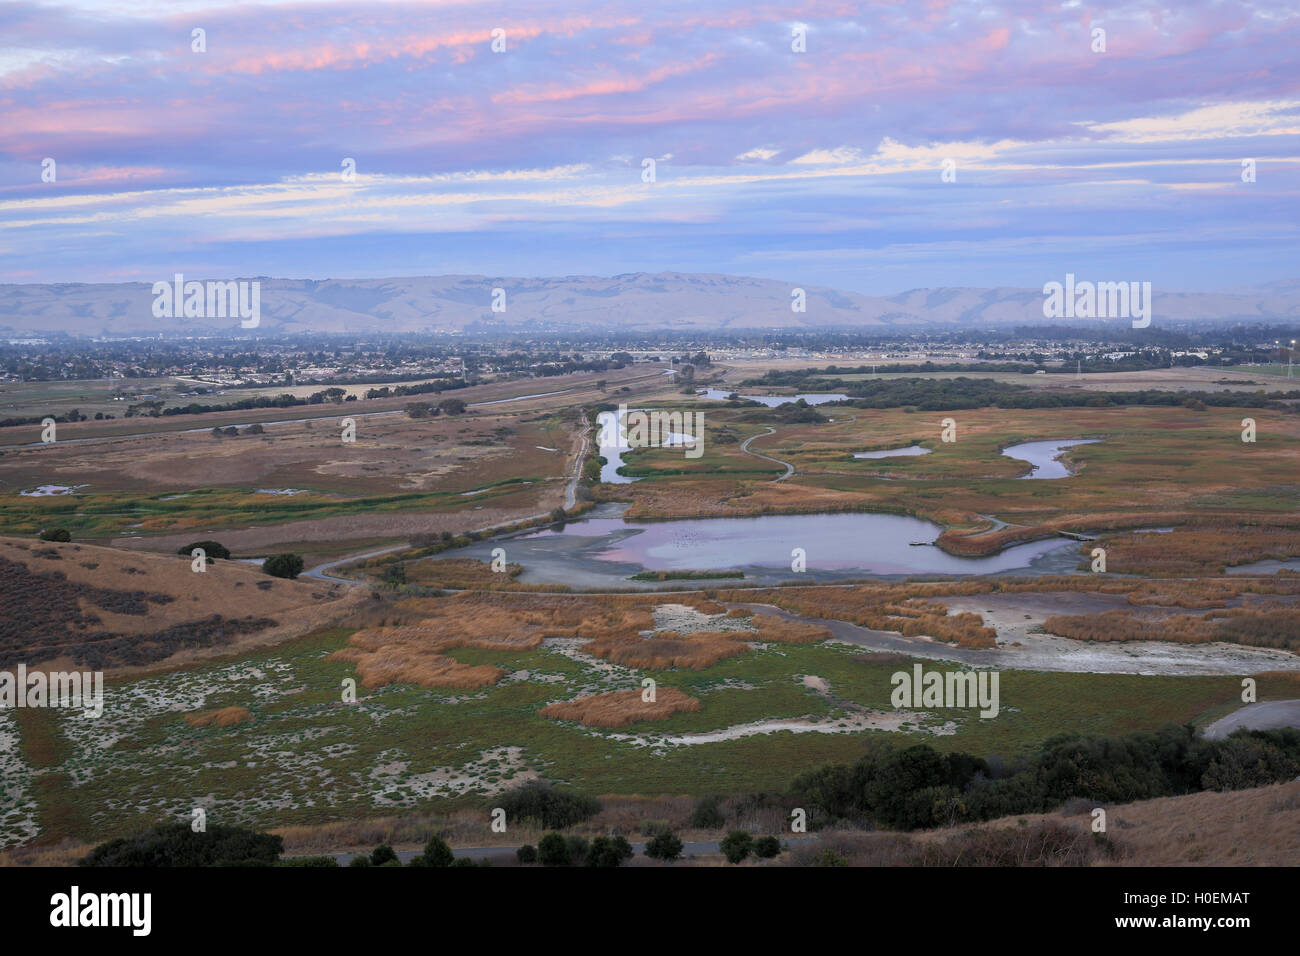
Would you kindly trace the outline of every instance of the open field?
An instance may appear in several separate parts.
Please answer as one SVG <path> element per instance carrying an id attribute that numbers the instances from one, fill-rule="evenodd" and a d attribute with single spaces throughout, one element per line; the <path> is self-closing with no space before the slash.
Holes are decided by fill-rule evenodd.
<path id="1" fill-rule="evenodd" d="M 402 565 L 402 552 L 373 559 L 358 582 L 271 579 L 253 566 L 224 561 L 197 575 L 176 547 L 213 537 L 241 556 L 296 549 L 312 564 L 425 536 L 428 541 L 534 516 L 562 505 L 594 405 L 627 397 L 595 388 L 414 420 L 399 410 L 357 417 L 357 443 L 339 443 L 335 423 L 347 407 L 228 438 L 174 427 L 185 420 L 147 420 L 144 433 L 34 448 L 7 446 L 0 457 L 0 522 L 10 532 L 0 557 L 23 566 L 15 580 L 64 570 L 57 615 L 25 603 L 20 651 L 74 664 L 87 642 L 109 669 L 104 716 L 94 721 L 51 709 L 0 714 L 0 738 L 12 742 L 2 767 L 8 810 L 0 819 L 4 845 L 99 840 L 207 808 L 210 820 L 307 832 L 395 814 L 472 814 L 488 796 L 539 777 L 593 793 L 666 801 L 781 789 L 808 767 L 855 760 L 872 741 L 1012 757 L 1066 730 L 1111 736 L 1173 723 L 1206 725 L 1241 706 L 1241 677 L 1257 675 L 1261 699 L 1293 699 L 1299 659 L 1285 638 L 1296 614 L 1293 575 L 1221 577 L 1227 566 L 1300 555 L 1293 504 L 1300 479 L 1300 422 L 1293 414 L 1255 409 L 1259 442 L 1240 442 L 1241 409 L 1155 407 L 932 411 L 825 407 L 813 422 L 783 411 L 705 404 L 658 380 L 640 384 L 630 403 L 705 409 L 705 452 L 694 460 L 673 449 L 638 449 L 624 455 L 631 484 L 594 485 L 595 498 L 629 502 L 631 516 L 691 517 L 876 510 L 927 517 L 947 529 L 939 545 L 956 553 L 981 553 L 1062 530 L 1098 532 L 1113 555 L 1110 573 L 814 588 L 743 588 L 741 578 L 705 592 L 668 578 L 660 586 L 680 593 L 558 595 L 513 582 L 526 565 L 512 549 L 505 575 L 451 551 Z M 993 720 L 970 709 L 893 706 L 893 675 L 939 661 L 946 669 L 998 671 L 1001 707 Z M 1071 478 L 1021 481 L 1029 466 L 1000 454 L 1008 444 L 1069 437 L 1101 440 L 1069 451 Z M 852 453 L 916 442 L 931 452 L 914 458 L 855 460 Z M 1086 625 L 1117 611 L 1135 623 L 1093 641 Z M 68 527 L 75 543 L 46 545 L 33 537 L 41 527 Z M 1256 647 L 1251 628 L 1266 619 L 1284 639 Z M 214 615 L 251 624 L 185 631 Z M 957 442 L 939 441 L 940 418 L 956 418 Z M 40 497 L 18 494 L 45 484 L 74 490 Z M 654 706 L 640 696 L 647 678 L 658 687 Z M 1131 533 L 1155 526 L 1177 529 L 1166 536 Z"/>
<path id="2" fill-rule="evenodd" d="M 626 388 L 634 394 L 650 388 L 658 389 L 664 380 L 662 371 L 630 366 L 601 373 L 580 373 L 542 378 L 510 379 L 436 393 L 292 406 L 283 408 L 271 407 L 155 417 L 145 416 L 60 424 L 58 431 L 58 441 L 87 442 L 91 440 L 189 430 L 207 431 L 216 426 L 262 424 L 348 417 L 359 418 L 385 412 L 400 412 L 409 402 L 436 402 L 455 397 L 475 407 L 519 404 L 514 410 L 543 410 L 569 407 L 577 403 L 599 401 Z M 0 448 L 25 446 L 40 441 L 40 424 L 0 427 Z M 221 404 L 248 397 L 240 390 L 213 399 L 205 397 L 206 404 Z M 31 388 L 44 397 L 52 384 L 42 382 L 8 386 L 11 390 Z M 36 400 L 33 415 L 44 415 L 47 407 Z M 368 389 L 384 387 L 382 382 L 364 387 Z M 597 384 L 603 380 L 607 386 L 602 390 Z"/>
<path id="3" fill-rule="evenodd" d="M 1300 486 L 1300 417 L 1261 409 L 1249 410 L 1257 425 L 1257 442 L 1241 442 L 1243 409 L 1162 407 L 1039 409 L 970 409 L 948 413 L 887 409 L 821 408 L 829 422 L 784 424 L 769 411 L 707 405 L 705 454 L 691 461 L 670 449 L 639 449 L 626 457 L 629 473 L 643 479 L 632 484 L 600 486 L 597 493 L 604 499 L 632 502 L 628 517 L 732 516 L 846 510 L 888 511 L 924 517 L 948 527 L 939 545 L 956 554 L 986 554 L 1012 543 L 1050 536 L 1059 530 L 1090 531 L 1216 522 L 1224 529 L 1269 525 L 1272 533 L 1253 548 L 1243 540 L 1228 560 L 1234 564 L 1294 552 L 1299 524 L 1293 505 Z M 1064 457 L 1075 473 L 1063 480 L 1024 481 L 1030 466 L 1001 454 L 1003 447 L 1024 442 L 1080 438 L 1100 440 L 1070 449 Z M 931 453 L 912 457 L 853 459 L 854 452 L 905 446 L 916 442 Z M 750 450 L 794 465 L 795 475 L 776 483 L 782 466 L 746 453 L 732 437 L 754 437 Z M 942 418 L 956 421 L 956 441 L 941 441 Z"/>
<path id="4" fill-rule="evenodd" d="M 172 550 L 197 536 L 216 536 L 238 553 L 255 554 L 296 542 L 400 539 L 413 533 L 464 530 L 548 510 L 563 501 L 563 484 L 579 446 L 571 415 L 487 411 L 414 420 L 400 413 L 357 420 L 355 442 L 341 442 L 336 422 L 304 422 L 265 426 L 263 433 L 216 437 L 207 432 L 177 432 L 91 444 L 65 443 L 6 451 L 0 464 L 0 526 L 13 533 L 32 533 L 46 527 L 66 527 L 78 538 L 114 542 L 122 546 Z M 44 486 L 69 491 L 36 497 L 22 495 Z M 394 514 L 416 512 L 423 521 L 393 521 Z"/>
<path id="5" fill-rule="evenodd" d="M 921 363 L 925 358 L 891 359 L 838 357 L 799 359 L 729 359 L 718 364 L 724 387 L 736 388 L 744 394 L 779 394 L 796 390 L 747 386 L 741 387 L 740 383 L 769 373 L 824 369 L 832 365 L 840 367 L 877 366 L 877 373 L 850 373 L 839 377 L 843 382 L 908 378 L 919 376 L 936 379 L 949 379 L 962 376 L 988 378 L 1001 382 L 1043 389 L 1078 389 L 1105 392 L 1148 388 L 1177 391 L 1216 390 L 1267 391 L 1290 390 L 1300 384 L 1300 378 L 1287 379 L 1286 364 L 1238 366 L 1219 368 L 1208 366 L 1161 368 L 1138 371 L 1073 373 L 1071 364 L 1066 371 L 1040 375 L 1019 372 L 958 371 L 916 372 L 891 371 L 891 366 Z M 957 365 L 974 364 L 977 360 L 946 359 L 932 359 L 937 363 Z"/>
<path id="6" fill-rule="evenodd" d="M 0 647 L 0 666 L 11 668 L 20 662 L 53 670 L 74 668 L 102 670 L 110 674 L 127 673 L 163 663 L 177 665 L 291 638 L 328 623 L 357 604 L 363 595 L 342 585 L 272 578 L 253 567 L 229 561 L 214 561 L 202 572 L 193 571 L 191 559 L 180 555 L 133 554 L 116 549 L 71 543 L 34 542 L 0 537 L 0 568 L 4 576 L 4 637 Z"/>
<path id="7" fill-rule="evenodd" d="M 222 660 L 108 682 L 104 716 L 95 722 L 52 711 L 22 711 L 22 763 L 12 772 L 43 841 L 98 839 L 207 806 L 210 819 L 270 826 L 327 823 L 416 808 L 456 808 L 538 775 L 596 793 L 701 794 L 781 788 L 807 766 L 854 759 L 867 736 L 981 753 L 1014 754 L 1059 731 L 1117 734 L 1171 723 L 1208 722 L 1231 710 L 1240 688 L 1236 677 L 1176 677 L 1007 671 L 1002 674 L 1002 712 L 986 721 L 972 711 L 902 712 L 890 706 L 891 675 L 914 664 L 906 655 L 875 655 L 839 643 L 764 643 L 748 617 L 713 613 L 714 604 L 695 598 L 693 608 L 654 598 L 491 598 L 467 593 L 457 598 L 410 600 L 364 609 L 362 630 L 333 629 Z M 628 666 L 590 655 L 583 646 L 627 616 L 654 632 L 732 629 L 744 652 L 695 670 Z M 645 677 L 699 702 L 699 709 L 610 730 L 544 716 L 546 706 L 617 691 L 639 690 Z M 425 627 L 438 641 L 437 656 L 496 679 L 452 688 L 402 672 L 370 688 L 356 639 L 402 667 L 383 631 L 412 628 L 414 663 L 426 655 L 418 636 Z M 492 608 L 516 608 L 542 622 L 531 634 L 484 616 Z M 1293 681 L 1261 676 L 1260 695 L 1294 694 Z M 244 707 L 251 717 L 226 724 L 200 716 Z M 346 678 L 358 679 L 358 702 L 343 703 L 339 689 Z"/>

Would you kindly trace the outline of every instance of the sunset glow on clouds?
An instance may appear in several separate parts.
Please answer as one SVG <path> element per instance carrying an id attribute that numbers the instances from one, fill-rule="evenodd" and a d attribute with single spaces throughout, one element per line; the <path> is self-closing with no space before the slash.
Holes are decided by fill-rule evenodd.
<path id="1" fill-rule="evenodd" d="M 1300 275 L 1296 220 L 1300 207 L 1300 14 L 1293 3 L 985 3 L 719 2 L 345 3 L 122 0 L 73 4 L 0 3 L 0 282 L 113 281 L 173 274 L 332 277 L 428 274 L 565 275 L 670 270 L 755 275 L 881 294 L 923 285 L 1036 286 L 1067 271 L 1134 272 L 1169 289 L 1227 289 Z M 807 52 L 791 51 L 792 30 L 806 26 Z M 1242 183 L 1242 159 L 1255 158 L 1258 181 Z M 642 159 L 656 159 L 656 182 L 642 182 Z M 206 52 L 191 51 L 192 29 L 206 30 Z M 1091 51 L 1095 27 L 1106 29 L 1106 53 Z M 56 160 L 57 181 L 41 182 L 44 158 Z M 491 51 L 492 29 L 505 30 L 506 52 Z M 944 160 L 956 162 L 956 183 L 940 181 Z M 355 180 L 341 177 L 344 158 L 356 160 Z"/>

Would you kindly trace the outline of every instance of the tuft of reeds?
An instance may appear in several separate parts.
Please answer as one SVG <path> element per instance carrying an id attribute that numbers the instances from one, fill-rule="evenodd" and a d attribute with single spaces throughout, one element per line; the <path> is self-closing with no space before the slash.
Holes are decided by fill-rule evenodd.
<path id="1" fill-rule="evenodd" d="M 602 694 L 549 704 L 540 711 L 541 715 L 561 720 L 577 721 L 585 726 L 594 727 L 617 728 L 644 721 L 663 720 L 678 712 L 692 712 L 700 710 L 700 701 L 675 688 L 658 686 L 655 691 L 655 701 L 644 701 L 642 689 L 632 689 Z"/>

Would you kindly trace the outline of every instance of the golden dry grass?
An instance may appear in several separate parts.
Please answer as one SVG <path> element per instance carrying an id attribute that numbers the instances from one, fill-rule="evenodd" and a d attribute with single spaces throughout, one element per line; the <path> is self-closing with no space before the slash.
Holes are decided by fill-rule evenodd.
<path id="1" fill-rule="evenodd" d="M 678 712 L 691 712 L 700 710 L 700 701 L 675 688 L 669 687 L 657 687 L 654 702 L 643 701 L 641 689 L 633 689 L 602 694 L 549 704 L 540 711 L 541 715 L 561 720 L 577 721 L 585 726 L 615 728 L 645 721 L 663 720 Z"/>
<path id="2" fill-rule="evenodd" d="M 360 589 L 309 579 L 289 580 L 269 577 L 257 567 L 230 561 L 213 561 L 204 572 L 193 572 L 190 557 L 131 552 L 114 548 L 78 543 L 52 543 L 0 536 L 0 557 L 23 564 L 29 571 L 40 574 L 61 573 L 71 585 L 163 594 L 173 599 L 166 603 L 147 602 L 146 614 L 117 613 L 83 601 L 84 608 L 100 618 L 95 628 L 125 636 L 146 635 L 220 615 L 228 619 L 265 618 L 276 622 L 274 626 L 240 636 L 215 648 L 185 648 L 150 665 L 106 667 L 105 673 L 127 674 L 286 641 L 331 624 L 360 604 L 366 596 Z M 67 656 L 42 661 L 42 666 L 58 669 L 72 665 Z M 40 606 L 40 593 L 33 595 L 37 605 L 23 613 L 37 617 L 49 610 Z M 22 610 L 11 603 L 6 611 L 18 619 Z"/>
<path id="3" fill-rule="evenodd" d="M 872 629 L 897 632 L 909 636 L 924 636 L 969 647 L 993 647 L 996 642 L 996 630 L 984 626 L 982 617 L 973 611 L 949 615 L 946 605 L 907 597 L 909 593 L 971 594 L 993 589 L 991 585 L 981 586 L 974 582 L 954 582 L 946 585 L 869 585 L 852 588 L 792 588 L 762 592 L 763 600 L 794 612 L 820 618 L 842 620 Z M 798 635 L 783 639 L 799 642 L 822 640 L 830 636 L 829 631 L 809 624 L 798 624 L 759 614 L 753 621 L 767 632 L 759 633 L 758 640 L 784 640 L 779 636 L 768 637 L 766 633 Z M 730 591 L 723 594 L 724 599 L 752 600 L 755 592 Z M 786 630 L 775 629 L 777 621 L 786 626 Z"/>
<path id="4" fill-rule="evenodd" d="M 1147 866 L 1294 866 L 1300 858 L 1300 781 L 1223 793 L 1210 791 L 1125 804 L 1107 809 L 1108 835 L 1121 852 L 1113 859 L 1099 859 L 1096 865 Z M 1073 815 L 1058 813 L 1028 817 L 1031 823 L 1039 819 L 1054 819 L 1081 832 L 1091 832 L 1091 814 Z M 988 828 L 1018 825 L 1018 816 L 981 825 Z"/>
<path id="5" fill-rule="evenodd" d="M 1264 671 L 1253 675 L 1259 685 L 1261 696 L 1293 698 L 1300 695 L 1300 671 Z"/>
<path id="6" fill-rule="evenodd" d="M 1051 616 L 1042 625 L 1049 632 L 1074 639 L 1101 642 L 1118 642 L 1156 640 L 1184 643 L 1202 643 L 1225 641 L 1248 645 L 1300 650 L 1300 606 L 1264 606 L 1213 611 L 1201 616 L 1174 614 L 1155 620 L 1137 617 L 1128 611 L 1114 610 L 1093 614 Z"/>
<path id="7" fill-rule="evenodd" d="M 457 589 L 486 589 L 519 587 L 514 579 L 522 570 L 522 564 L 509 564 L 504 572 L 495 572 L 489 563 L 467 558 L 451 558 L 447 559 L 411 561 L 405 564 L 405 576 L 408 583 L 437 587 Z"/>
<path id="8" fill-rule="evenodd" d="M 738 656 L 749 651 L 747 641 L 756 638 L 750 631 L 716 631 L 685 634 L 662 632 L 651 638 L 643 638 L 639 636 L 606 638 L 584 644 L 581 649 L 585 652 L 628 667 L 658 670 L 680 667 L 701 670 L 728 658 Z"/>
<path id="9" fill-rule="evenodd" d="M 826 628 L 804 622 L 788 621 L 773 615 L 759 613 L 754 615 L 750 622 L 757 630 L 757 633 L 750 638 L 762 642 L 787 643 L 812 643 L 828 639 L 833 635 Z"/>
<path id="10" fill-rule="evenodd" d="M 1267 559 L 1282 560 L 1300 555 L 1300 515 L 1277 515 L 1270 518 L 1267 525 L 1247 526 L 1221 523 L 1186 526 L 1161 534 L 1135 534 L 1107 536 L 1102 543 L 1106 549 L 1108 570 L 1122 573 L 1156 575 L 1189 575 L 1222 573 L 1226 567 Z"/>
<path id="11" fill-rule="evenodd" d="M 340 649 L 332 654 L 330 658 L 354 663 L 363 687 L 371 690 L 393 683 L 408 683 L 427 688 L 448 688 L 473 689 L 497 683 L 506 672 L 501 668 L 488 665 L 466 665 L 438 653 L 435 649 L 413 642 L 396 641 L 368 647 L 356 646 Z"/>
<path id="12" fill-rule="evenodd" d="M 1224 793 L 1204 792 L 1106 807 L 1107 830 L 1102 841 L 1093 836 L 1091 812 L 1030 814 L 910 834 L 852 831 L 824 831 L 780 860 L 787 865 L 814 865 L 827 849 L 851 866 L 1139 866 L 1144 867 L 1293 866 L 1300 857 L 1300 781 Z"/>
<path id="13" fill-rule="evenodd" d="M 247 708 L 240 706 L 231 706 L 223 708 L 184 715 L 184 720 L 193 727 L 225 727 L 234 726 L 252 720 L 252 715 Z"/>

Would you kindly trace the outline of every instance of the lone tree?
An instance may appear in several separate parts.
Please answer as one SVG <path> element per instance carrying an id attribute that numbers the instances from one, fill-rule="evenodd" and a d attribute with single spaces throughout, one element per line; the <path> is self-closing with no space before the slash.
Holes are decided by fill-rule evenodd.
<path id="1" fill-rule="evenodd" d="M 587 867 L 595 867 L 610 868 L 620 866 L 624 860 L 630 859 L 635 853 L 625 837 L 620 835 L 615 837 L 598 836 L 592 841 L 583 864 Z"/>
<path id="2" fill-rule="evenodd" d="M 370 861 L 372 866 L 382 866 L 391 863 L 396 863 L 400 866 L 400 861 L 391 845 L 385 844 L 375 847 L 370 856 Z"/>
<path id="3" fill-rule="evenodd" d="M 425 846 L 424 853 L 413 858 L 409 865 L 415 867 L 448 867 L 453 865 L 455 858 L 452 849 L 439 835 L 433 834 Z"/>
<path id="4" fill-rule="evenodd" d="M 292 579 L 297 577 L 304 570 L 304 562 L 300 555 L 290 553 L 270 555 L 264 562 L 262 567 L 265 573 L 278 577 Z"/>
<path id="5" fill-rule="evenodd" d="M 679 859 L 681 855 L 683 847 L 682 841 L 669 829 L 665 828 L 656 833 L 648 842 L 644 851 L 646 856 L 653 859 L 669 862 Z"/>
<path id="6" fill-rule="evenodd" d="M 468 406 L 463 400 L 456 398 L 450 398 L 440 401 L 439 406 L 442 412 L 449 415 L 455 415 L 462 414 L 467 410 Z"/>
<path id="7" fill-rule="evenodd" d="M 729 833 L 720 843 L 720 848 L 730 864 L 738 864 L 749 856 L 753 848 L 753 838 L 747 831 L 737 830 Z"/>
<path id="8" fill-rule="evenodd" d="M 192 543 L 179 549 L 177 553 L 189 557 L 194 549 L 202 549 L 209 560 L 216 559 L 228 560 L 231 556 L 229 550 L 217 541 L 207 540 Z"/>
<path id="9" fill-rule="evenodd" d="M 538 862 L 545 866 L 568 866 L 571 862 L 571 858 L 569 844 L 562 835 L 556 832 L 551 832 L 542 837 L 537 846 L 537 854 Z"/>
<path id="10" fill-rule="evenodd" d="M 70 532 L 64 528 L 56 528 L 43 530 L 39 536 L 41 540 L 52 542 L 70 542 L 71 538 Z"/>

